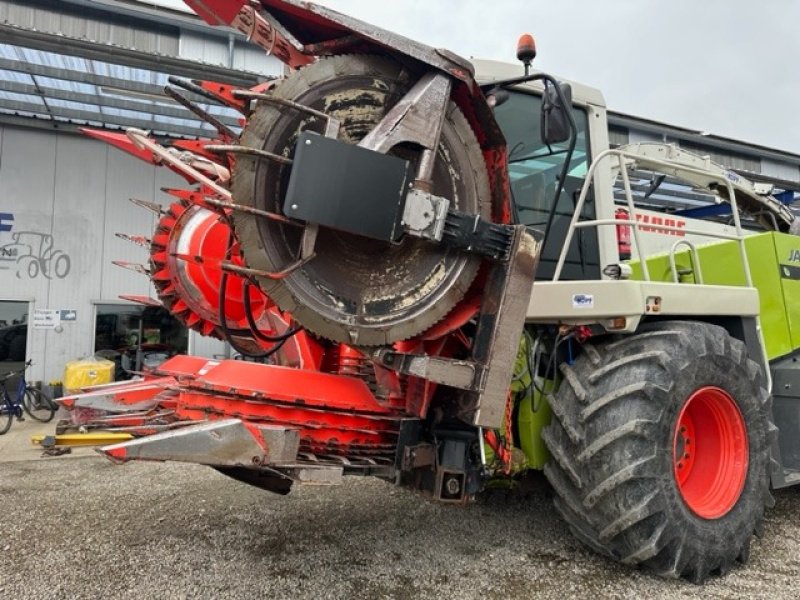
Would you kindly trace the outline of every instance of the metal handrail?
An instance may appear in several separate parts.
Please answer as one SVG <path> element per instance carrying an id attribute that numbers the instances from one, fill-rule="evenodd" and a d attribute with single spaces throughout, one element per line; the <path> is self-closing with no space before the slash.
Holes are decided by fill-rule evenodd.
<path id="1" fill-rule="evenodd" d="M 743 232 L 734 189 L 732 183 L 721 174 L 711 173 L 706 170 L 651 157 L 646 158 L 651 165 L 666 167 L 674 175 L 680 178 L 680 172 L 699 174 L 725 185 L 731 207 L 736 234 L 732 235 L 656 224 L 640 224 L 636 217 L 637 212 L 633 200 L 630 182 L 625 162 L 626 158 L 636 161 L 639 156 L 635 153 L 617 149 L 609 149 L 600 153 L 592 162 L 586 174 L 585 182 L 593 181 L 599 164 L 608 157 L 617 156 L 630 220 L 618 219 L 598 219 L 580 222 L 580 216 L 583 210 L 590 186 L 586 183 L 582 186 L 554 274 L 553 281 L 559 281 L 574 234 L 576 229 L 623 224 L 632 227 L 634 244 L 639 257 L 644 281 L 650 281 L 650 275 L 640 237 L 640 226 L 644 226 L 662 231 L 689 233 L 720 239 L 737 241 L 747 288 L 754 288 L 745 245 L 745 237 Z M 761 325 L 760 316 L 756 316 L 756 325 L 761 348 L 764 373 L 767 383 L 767 389 L 771 393 L 773 383 Z M 696 263 L 699 272 L 699 258 Z"/>
<path id="2" fill-rule="evenodd" d="M 702 285 L 703 281 L 702 271 L 700 266 L 700 262 L 696 247 L 690 240 L 678 240 L 671 247 L 669 255 L 670 266 L 673 277 L 674 283 L 680 283 L 676 261 L 675 252 L 679 246 L 684 245 L 688 246 L 692 265 L 692 271 L 695 277 L 695 282 Z"/>
<path id="3" fill-rule="evenodd" d="M 626 158 L 635 161 L 639 156 L 635 153 L 617 149 L 607 149 L 599 154 L 592 162 L 587 172 L 585 182 L 593 181 L 598 167 L 603 160 L 610 157 L 616 157 L 619 162 L 619 169 L 622 180 L 630 220 L 614 219 L 597 219 L 586 221 L 580 221 L 580 217 L 586 202 L 589 186 L 585 184 L 582 188 L 578 199 L 553 277 L 553 281 L 559 281 L 574 234 L 576 229 L 582 228 L 624 224 L 632 228 L 634 245 L 639 256 L 644 280 L 650 281 L 650 275 L 640 235 L 641 226 L 662 231 L 688 233 L 738 242 L 740 257 L 747 287 L 753 287 L 751 274 L 745 246 L 745 238 L 742 228 L 734 189 L 731 182 L 721 175 L 687 165 L 678 165 L 671 161 L 647 157 L 649 163 L 669 169 L 679 178 L 681 171 L 710 177 L 726 187 L 734 219 L 735 235 L 653 224 L 642 224 L 636 218 L 637 210 L 634 204 L 630 182 L 626 166 Z"/>

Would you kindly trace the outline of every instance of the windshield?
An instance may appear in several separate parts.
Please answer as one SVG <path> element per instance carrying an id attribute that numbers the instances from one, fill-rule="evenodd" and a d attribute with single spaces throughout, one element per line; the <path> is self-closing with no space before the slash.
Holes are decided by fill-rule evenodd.
<path id="1" fill-rule="evenodd" d="M 509 99 L 495 109 L 495 117 L 507 140 L 509 176 L 517 221 L 535 232 L 542 239 L 561 171 L 566 158 L 569 141 L 548 146 L 542 142 L 540 124 L 542 97 L 537 95 L 511 91 Z M 554 221 L 540 260 L 538 278 L 547 278 L 551 276 L 563 244 L 579 191 L 584 182 L 588 167 L 589 156 L 588 123 L 587 112 L 574 106 L 572 112 L 577 129 L 576 146 L 569 165 L 563 189 L 558 199 Z M 569 251 L 563 278 L 582 279 L 599 277 L 596 233 L 592 230 L 580 230 Z M 594 205 L 588 197 L 583 217 L 594 218 Z"/>

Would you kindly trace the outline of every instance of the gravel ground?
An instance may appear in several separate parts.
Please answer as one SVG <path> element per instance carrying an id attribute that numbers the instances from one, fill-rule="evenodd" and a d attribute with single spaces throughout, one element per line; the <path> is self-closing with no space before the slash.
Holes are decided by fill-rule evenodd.
<path id="1" fill-rule="evenodd" d="M 146 463 L 117 466 L 98 458 L 50 459 L 0 464 L 0 501 L 6 519 L 0 534 L 0 599 L 133 597 L 142 598 L 504 598 L 674 598 L 678 597 L 761 598 L 794 598 L 800 596 L 800 491 L 778 491 L 776 508 L 769 512 L 764 539 L 754 541 L 750 564 L 700 587 L 685 582 L 664 580 L 614 564 L 587 551 L 576 542 L 552 509 L 547 484 L 535 478 L 523 493 L 497 494 L 464 508 L 439 505 L 378 480 L 349 478 L 342 487 L 300 488 L 284 498 L 235 482 L 205 467 Z"/>

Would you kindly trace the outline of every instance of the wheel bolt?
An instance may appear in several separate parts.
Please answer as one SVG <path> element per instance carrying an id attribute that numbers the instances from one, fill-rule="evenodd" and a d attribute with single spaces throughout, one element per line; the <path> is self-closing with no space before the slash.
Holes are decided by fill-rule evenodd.
<path id="1" fill-rule="evenodd" d="M 461 488 L 460 483 L 457 478 L 451 477 L 445 482 L 445 486 L 446 490 L 449 494 L 454 496 L 458 494 Z"/>

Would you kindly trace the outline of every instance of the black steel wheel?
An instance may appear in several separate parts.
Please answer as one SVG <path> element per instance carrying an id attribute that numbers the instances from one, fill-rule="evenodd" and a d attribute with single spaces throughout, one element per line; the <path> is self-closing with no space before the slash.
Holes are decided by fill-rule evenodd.
<path id="1" fill-rule="evenodd" d="M 52 420 L 56 412 L 57 408 L 53 401 L 43 392 L 35 388 L 26 388 L 22 404 L 24 409 L 27 414 L 37 421 L 45 423 Z"/>
<path id="2" fill-rule="evenodd" d="M 665 576 L 682 577 L 700 583 L 713 574 L 723 574 L 748 558 L 751 537 L 759 529 L 765 509 L 774 503 L 769 490 L 771 447 L 777 431 L 771 420 L 771 403 L 761 366 L 749 359 L 744 344 L 722 328 L 706 323 L 673 321 L 645 324 L 637 334 L 587 346 L 573 366 L 562 365 L 563 382 L 552 402 L 553 419 L 542 435 L 553 457 L 544 470 L 556 493 L 556 508 L 579 539 L 599 552 L 627 564 L 639 565 Z"/>
<path id="3" fill-rule="evenodd" d="M 422 333 L 446 315 L 464 296 L 478 271 L 479 258 L 409 236 L 396 245 L 322 227 L 316 241 L 316 258 L 283 280 L 259 279 L 262 289 L 284 310 L 289 311 L 300 324 L 323 337 L 347 343 L 370 346 L 387 344 Z M 405 94 L 420 76 L 389 59 L 366 55 L 330 56 L 295 72 L 272 92 L 277 97 L 298 102 L 340 120 L 339 139 L 354 144 L 361 140 Z M 433 174 L 433 193 L 450 199 L 453 207 L 467 213 L 488 216 L 490 192 L 483 155 L 469 124 L 456 105 L 451 102 L 445 118 Z M 235 211 L 234 228 L 248 266 L 269 271 L 283 270 L 297 259 L 301 238 L 300 229 Z M 323 132 L 327 120 L 276 104 L 261 101 L 252 114 L 242 134 L 241 144 L 288 157 L 292 157 L 297 138 L 302 131 Z M 252 160 L 239 155 L 232 176 L 232 192 L 235 202 L 281 213 L 291 167 L 273 162 Z M 402 144 L 390 152 L 414 163 L 419 160 L 419 151 Z"/>

